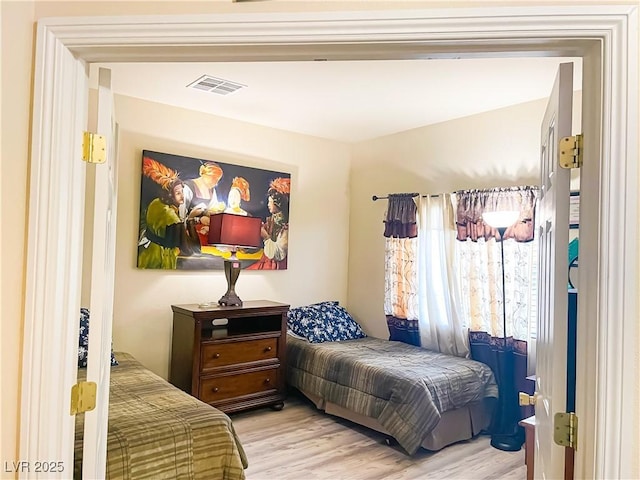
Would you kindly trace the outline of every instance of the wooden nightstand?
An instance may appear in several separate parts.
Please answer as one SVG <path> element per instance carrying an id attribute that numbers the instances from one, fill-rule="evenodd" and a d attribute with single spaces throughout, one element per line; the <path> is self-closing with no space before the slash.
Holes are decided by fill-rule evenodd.
<path id="1" fill-rule="evenodd" d="M 240 307 L 224 307 L 215 305 L 201 308 L 196 304 L 172 305 L 173 315 L 173 328 L 170 382 L 195 397 L 227 413 L 259 406 L 270 405 L 279 410 L 284 406 L 285 392 L 286 319 L 289 305 L 268 301 L 247 301 Z"/>
<path id="2" fill-rule="evenodd" d="M 535 432 L 535 416 L 531 416 L 520 421 L 519 425 L 525 428 L 525 462 L 527 473 L 527 480 L 532 480 L 534 476 Z"/>

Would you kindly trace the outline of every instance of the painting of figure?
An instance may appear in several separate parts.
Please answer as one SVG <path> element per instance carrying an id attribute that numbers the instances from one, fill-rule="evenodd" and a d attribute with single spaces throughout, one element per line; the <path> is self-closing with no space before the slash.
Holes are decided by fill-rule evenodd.
<path id="1" fill-rule="evenodd" d="M 251 251 L 241 251 L 237 254 L 243 268 L 266 270 L 287 269 L 290 190 L 291 174 L 233 164 L 215 159 L 201 159 L 147 150 L 143 150 L 142 155 L 140 208 L 137 265 L 141 269 L 182 269 L 191 270 L 224 269 L 224 260 L 230 253 L 207 244 L 210 216 L 221 212 L 262 218 L 261 233 L 264 247 Z"/>

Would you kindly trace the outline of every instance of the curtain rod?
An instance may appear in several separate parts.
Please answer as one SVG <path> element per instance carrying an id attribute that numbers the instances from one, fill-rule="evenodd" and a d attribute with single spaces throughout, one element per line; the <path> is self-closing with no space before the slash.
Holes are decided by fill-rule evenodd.
<path id="1" fill-rule="evenodd" d="M 453 193 L 481 193 L 504 192 L 509 191 L 532 190 L 537 190 L 540 188 L 535 185 L 526 185 L 522 186 L 502 187 L 487 188 L 481 189 L 469 189 L 457 190 Z"/>
<path id="2" fill-rule="evenodd" d="M 440 194 L 420 195 L 419 193 L 408 193 L 410 194 L 405 194 L 403 195 L 414 197 L 420 196 L 423 198 L 431 197 L 432 198 L 438 197 L 442 195 L 443 194 Z M 381 196 L 373 195 L 371 200 L 376 201 L 382 199 L 387 199 L 390 197 L 388 196 Z"/>
<path id="3" fill-rule="evenodd" d="M 503 192 L 508 191 L 531 190 L 539 190 L 539 187 L 535 185 L 526 185 L 524 186 L 499 187 L 480 189 L 475 189 L 457 190 L 453 192 L 457 194 L 466 193 L 480 193 Z M 420 195 L 419 193 L 407 193 L 403 194 L 398 194 L 413 197 L 421 196 L 423 198 L 429 197 L 434 198 L 443 195 L 442 193 L 440 194 Z M 376 201 L 382 199 L 388 199 L 390 196 L 381 196 L 373 195 L 371 200 Z"/>

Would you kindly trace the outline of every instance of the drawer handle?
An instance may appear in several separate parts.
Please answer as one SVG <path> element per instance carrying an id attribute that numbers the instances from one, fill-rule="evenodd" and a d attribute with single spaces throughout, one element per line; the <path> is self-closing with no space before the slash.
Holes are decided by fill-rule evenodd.
<path id="1" fill-rule="evenodd" d="M 265 348 L 265 352 L 269 352 L 273 349 L 271 348 L 273 347 L 269 346 Z"/>
<path id="2" fill-rule="evenodd" d="M 269 384 L 270 382 L 270 378 L 266 378 L 264 381 L 265 384 Z"/>
<path id="3" fill-rule="evenodd" d="M 211 357 L 214 359 L 216 359 L 220 357 L 220 353 L 216 353 Z"/>
<path id="4" fill-rule="evenodd" d="M 219 388 L 217 387 L 213 387 L 212 390 L 213 393 L 217 393 L 219 390 Z"/>

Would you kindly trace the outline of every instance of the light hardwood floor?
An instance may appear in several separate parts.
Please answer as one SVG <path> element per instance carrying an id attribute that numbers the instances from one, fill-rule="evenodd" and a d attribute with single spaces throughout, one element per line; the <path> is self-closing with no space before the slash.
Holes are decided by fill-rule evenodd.
<path id="1" fill-rule="evenodd" d="M 246 472 L 247 480 L 406 480 L 410 479 L 511 480 L 523 480 L 527 477 L 524 462 L 524 449 L 518 452 L 504 452 L 490 447 L 488 436 L 481 436 L 475 439 L 450 446 L 438 452 L 429 452 L 422 449 L 411 458 L 398 446 L 387 446 L 385 435 L 339 418 L 324 414 L 303 397 L 291 395 L 280 412 L 265 408 L 230 415 L 248 458 L 249 466 Z"/>

